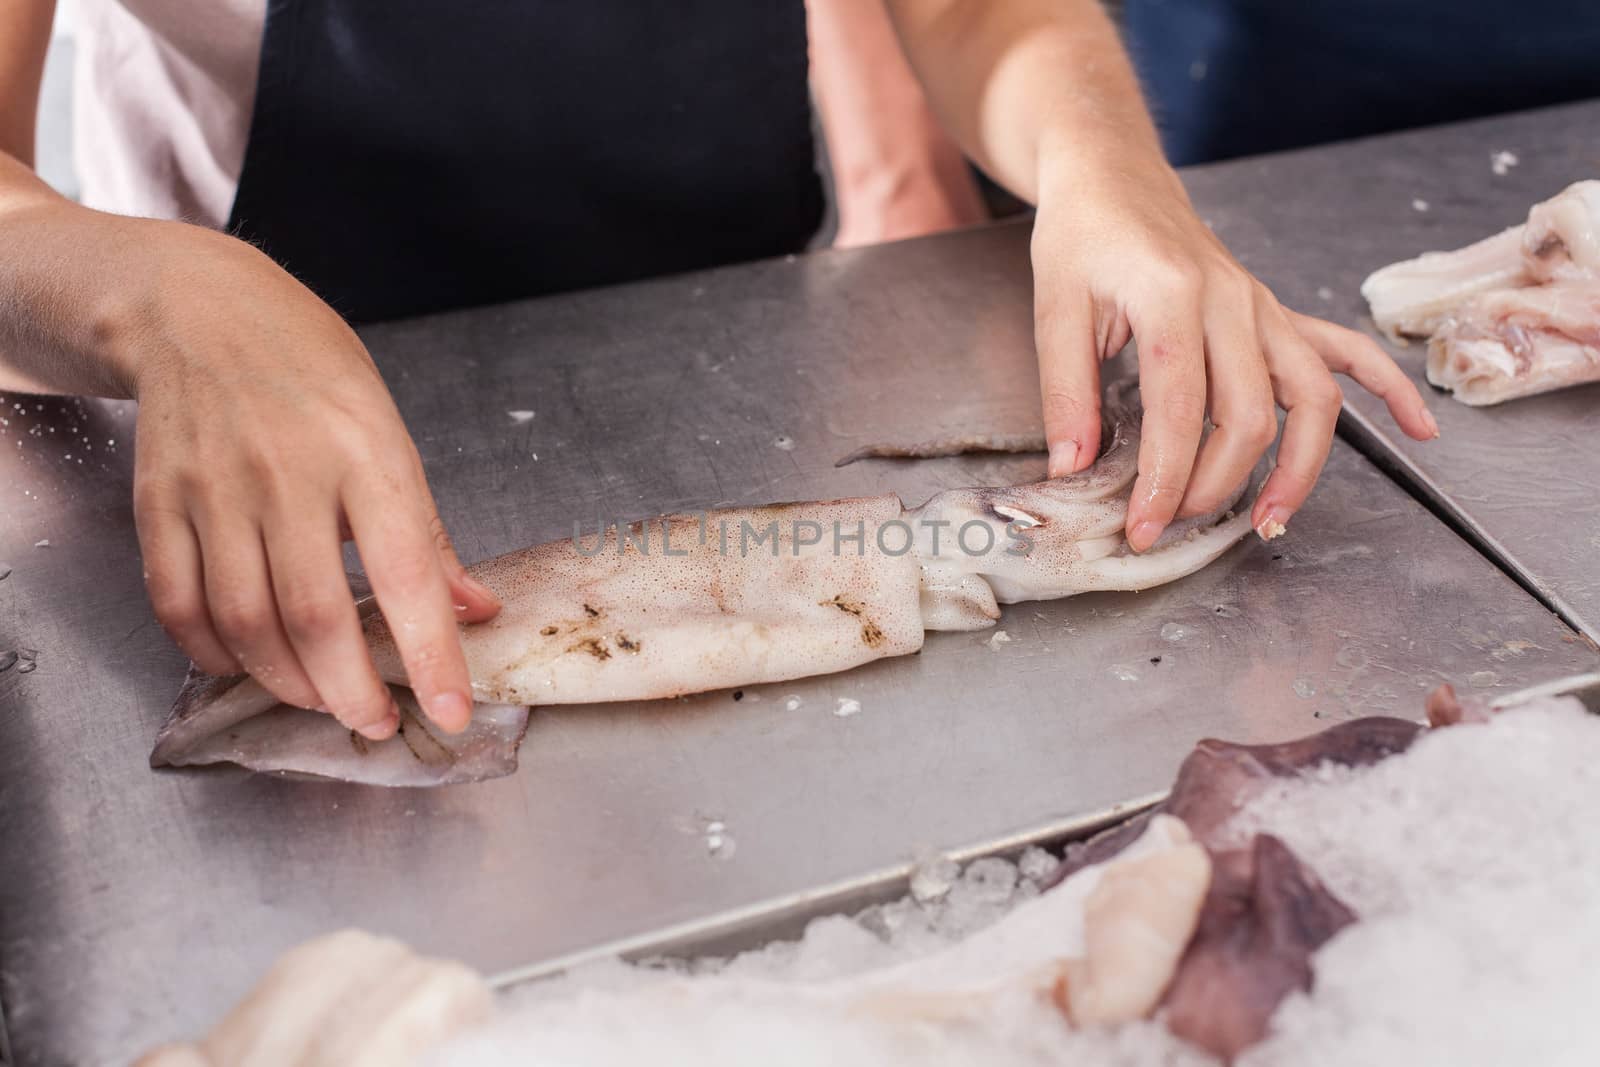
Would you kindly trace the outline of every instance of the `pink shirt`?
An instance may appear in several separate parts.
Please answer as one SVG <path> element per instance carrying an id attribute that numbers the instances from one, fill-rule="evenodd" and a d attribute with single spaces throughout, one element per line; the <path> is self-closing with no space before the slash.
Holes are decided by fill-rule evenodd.
<path id="1" fill-rule="evenodd" d="M 130 215 L 180 219 L 220 228 L 226 223 L 241 173 L 255 91 L 267 0 L 79 0 L 77 37 L 74 146 L 83 203 L 93 207 Z"/>

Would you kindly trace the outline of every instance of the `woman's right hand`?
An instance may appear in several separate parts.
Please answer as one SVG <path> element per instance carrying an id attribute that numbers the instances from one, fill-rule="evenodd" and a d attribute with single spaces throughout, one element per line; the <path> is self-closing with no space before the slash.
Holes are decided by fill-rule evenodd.
<path id="1" fill-rule="evenodd" d="M 123 264 L 85 312 L 100 359 L 139 401 L 133 502 L 149 594 L 158 619 L 201 668 L 216 675 L 246 671 L 286 703 L 326 710 L 348 727 L 376 740 L 393 734 L 399 714 L 368 653 L 342 561 L 342 541 L 353 538 L 421 705 L 442 730 L 459 732 L 469 721 L 472 696 L 456 623 L 486 620 L 500 610 L 496 596 L 466 575 L 448 540 L 425 479 L 420 459 L 384 383 L 361 341 L 336 313 L 260 251 L 230 236 L 188 225 L 99 214 L 61 202 L 58 234 L 93 224 L 102 255 Z"/>

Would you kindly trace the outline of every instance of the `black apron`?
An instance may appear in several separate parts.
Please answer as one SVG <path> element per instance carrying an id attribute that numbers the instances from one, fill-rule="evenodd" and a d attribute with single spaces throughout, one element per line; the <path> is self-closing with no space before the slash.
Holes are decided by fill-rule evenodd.
<path id="1" fill-rule="evenodd" d="M 824 205 L 812 145 L 803 0 L 269 0 L 253 121 L 229 230 L 259 245 L 351 321 L 365 322 L 799 251 L 817 229 Z"/>
<path id="2" fill-rule="evenodd" d="M 1600 4 L 1595 0 L 1125 0 L 1126 37 L 1173 163 L 1183 165 L 1600 96 Z M 1504 146 L 1534 152 L 1538 146 Z"/>

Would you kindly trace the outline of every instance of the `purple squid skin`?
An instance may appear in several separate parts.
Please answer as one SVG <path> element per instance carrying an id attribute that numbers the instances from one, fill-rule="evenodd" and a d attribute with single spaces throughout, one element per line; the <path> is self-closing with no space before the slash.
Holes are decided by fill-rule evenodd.
<path id="1" fill-rule="evenodd" d="M 1312 984 L 1311 955 L 1335 934 L 1356 919 L 1355 913 L 1325 888 L 1310 869 L 1277 837 L 1258 833 L 1248 848 L 1212 854 L 1213 874 L 1194 935 L 1163 998 L 1168 1029 L 1177 1036 L 1228 1061 L 1264 1037 L 1273 1013 L 1286 996 L 1297 990 L 1309 991 Z"/>
<path id="2" fill-rule="evenodd" d="M 1068 848 L 1062 863 L 1046 882 L 1048 889 L 1083 867 L 1109 860 L 1138 838 L 1150 818 L 1161 812 L 1180 818 L 1198 841 L 1214 852 L 1222 845 L 1217 831 L 1273 778 L 1292 777 L 1325 763 L 1348 767 L 1367 766 L 1407 749 L 1425 728 L 1416 722 L 1390 717 L 1369 717 L 1342 723 L 1308 736 L 1284 742 L 1259 745 L 1244 745 L 1203 738 L 1181 765 L 1169 797 L 1144 813 Z"/>
<path id="3" fill-rule="evenodd" d="M 1228 1062 L 1264 1036 L 1276 1007 L 1291 992 L 1312 987 L 1312 953 L 1356 917 L 1279 838 L 1257 833 L 1243 849 L 1222 838 L 1227 821 L 1274 779 L 1295 776 L 1322 764 L 1362 768 L 1405 750 L 1427 729 L 1414 721 L 1372 716 L 1343 723 L 1309 736 L 1277 744 L 1239 745 L 1212 739 L 1201 740 L 1182 764 L 1168 798 L 1145 813 L 1071 848 L 1045 887 L 1052 886 L 1083 867 L 1110 859 L 1138 838 L 1153 815 L 1163 812 L 1180 818 L 1212 857 L 1213 873 L 1194 936 L 1181 959 L 1162 1002 L 1171 1032 Z"/>

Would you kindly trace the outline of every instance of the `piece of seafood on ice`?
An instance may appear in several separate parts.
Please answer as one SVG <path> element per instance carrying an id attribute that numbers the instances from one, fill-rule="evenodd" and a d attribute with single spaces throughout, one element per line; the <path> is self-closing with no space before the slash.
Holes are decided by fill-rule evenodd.
<path id="1" fill-rule="evenodd" d="M 1532 207 L 1527 222 L 1455 252 L 1434 252 L 1375 271 L 1361 286 L 1377 325 L 1393 337 L 1430 337 L 1427 379 L 1468 405 L 1486 405 L 1600 379 L 1600 181 L 1577 182 L 1556 196 Z"/>

